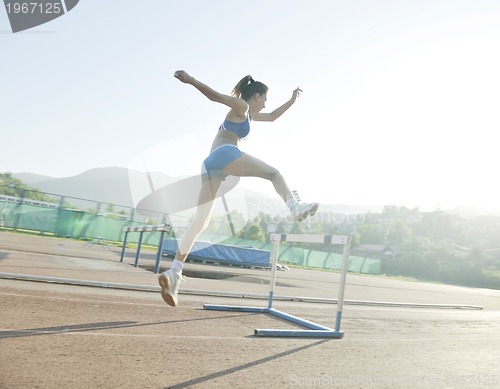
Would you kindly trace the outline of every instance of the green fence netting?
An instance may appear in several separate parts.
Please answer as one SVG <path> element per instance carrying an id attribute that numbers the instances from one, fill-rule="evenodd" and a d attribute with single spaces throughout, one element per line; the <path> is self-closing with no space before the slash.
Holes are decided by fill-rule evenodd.
<path id="1" fill-rule="evenodd" d="M 138 226 L 147 224 L 145 223 L 100 215 L 91 214 L 85 211 L 61 208 L 50 208 L 27 204 L 4 203 L 0 211 L 0 226 L 13 229 L 38 231 L 44 233 L 51 233 L 57 236 L 83 239 L 87 238 L 91 239 L 100 238 L 105 240 L 121 242 L 124 238 L 124 228 L 131 225 Z M 342 253 L 321 251 L 310 248 L 296 247 L 291 244 L 281 244 L 279 262 L 321 269 L 341 269 Z M 223 237 L 213 234 L 203 234 L 200 239 L 215 243 L 245 247 L 251 247 L 272 252 L 274 243 L 247 240 L 236 237 Z M 379 260 L 353 256 L 349 256 L 349 271 L 368 274 L 381 274 L 381 265 Z M 160 234 L 151 232 L 144 233 L 142 243 L 156 246 L 159 244 Z M 132 243 L 138 242 L 139 234 L 129 233 L 127 241 Z"/>
<path id="2" fill-rule="evenodd" d="M 36 231 L 53 234 L 57 236 L 85 239 L 86 238 L 92 239 L 99 238 L 111 241 L 123 241 L 124 237 L 124 227 L 131 225 L 146 225 L 146 223 L 136 222 L 103 216 L 90 214 L 83 211 L 60 208 L 48 208 L 25 204 L 8 204 L 3 207 L 2 211 L 1 226 L 12 229 Z M 160 233 L 143 233 L 143 244 L 148 244 L 157 246 L 159 243 Z M 139 234 L 130 233 L 127 241 L 132 243 L 138 242 Z"/>

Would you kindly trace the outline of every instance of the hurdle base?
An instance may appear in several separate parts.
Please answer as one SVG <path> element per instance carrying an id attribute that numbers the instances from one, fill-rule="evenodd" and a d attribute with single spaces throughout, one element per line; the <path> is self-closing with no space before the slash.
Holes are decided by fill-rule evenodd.
<path id="1" fill-rule="evenodd" d="M 277 317 L 298 325 L 308 328 L 308 330 L 295 330 L 273 329 L 254 329 L 254 336 L 273 337 L 305 337 L 328 338 L 342 338 L 344 334 L 343 331 L 338 331 L 330 328 L 286 313 L 272 308 L 241 306 L 222 305 L 204 304 L 204 309 L 209 310 L 260 313 L 266 313 Z"/>
<path id="2" fill-rule="evenodd" d="M 257 336 L 278 337 L 299 337 L 322 338 L 342 338 L 344 334 L 343 331 L 336 331 L 332 329 L 328 330 L 292 330 L 270 329 L 255 329 L 253 334 Z"/>
<path id="3" fill-rule="evenodd" d="M 246 312 L 261 313 L 265 313 L 269 310 L 267 308 L 259 307 L 241 306 L 219 305 L 208 304 L 204 304 L 204 309 L 207 310 L 228 311 Z"/>

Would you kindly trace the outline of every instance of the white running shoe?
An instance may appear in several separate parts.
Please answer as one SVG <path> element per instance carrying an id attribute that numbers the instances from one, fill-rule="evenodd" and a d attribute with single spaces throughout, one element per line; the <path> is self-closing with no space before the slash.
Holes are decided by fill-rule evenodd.
<path id="1" fill-rule="evenodd" d="M 312 216 L 317 212 L 319 205 L 318 203 L 301 203 L 297 202 L 295 206 L 291 209 L 292 214 L 295 219 L 300 222 L 307 218 L 308 216 Z"/>
<path id="2" fill-rule="evenodd" d="M 177 306 L 178 300 L 177 298 L 178 294 L 178 289 L 183 275 L 173 271 L 169 269 L 160 275 L 158 280 L 161 288 L 161 295 L 164 301 L 168 304 L 173 307 Z"/>

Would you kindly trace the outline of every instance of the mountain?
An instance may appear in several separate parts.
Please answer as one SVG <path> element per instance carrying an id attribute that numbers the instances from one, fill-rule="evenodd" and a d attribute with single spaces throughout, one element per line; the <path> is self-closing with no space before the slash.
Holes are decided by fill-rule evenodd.
<path id="1" fill-rule="evenodd" d="M 18 174 L 13 174 L 13 177 L 18 179 L 31 187 L 36 187 L 36 185 L 40 182 L 56 179 L 53 177 L 48 176 L 32 173 L 16 173 Z"/>
<path id="2" fill-rule="evenodd" d="M 60 178 L 47 177 L 31 173 L 26 173 L 12 174 L 13 177 L 17 178 L 30 185 L 39 189 L 43 192 L 58 195 L 70 197 L 76 199 L 82 199 L 95 201 L 130 207 L 134 207 L 131 191 L 130 181 L 146 174 L 119 167 L 109 167 L 107 168 L 97 168 L 89 170 L 75 176 Z M 158 173 L 151 173 L 156 181 L 168 182 L 173 179 Z M 70 199 L 69 202 L 73 204 L 78 203 Z"/>

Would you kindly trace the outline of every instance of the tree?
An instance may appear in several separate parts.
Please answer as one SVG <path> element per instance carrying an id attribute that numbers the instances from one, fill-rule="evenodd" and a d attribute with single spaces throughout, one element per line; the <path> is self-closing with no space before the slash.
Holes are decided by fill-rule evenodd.
<path id="1" fill-rule="evenodd" d="M 13 177 L 11 173 L 8 172 L 4 173 L 0 173 L 0 194 L 16 197 L 22 197 L 35 200 L 55 203 L 57 201 L 49 197 L 43 193 L 38 189 L 32 188 L 25 184 L 20 180 Z"/>
<path id="2" fill-rule="evenodd" d="M 255 224 L 250 225 L 248 229 L 248 239 L 256 241 L 265 242 L 266 238 L 264 231 L 262 229 L 259 224 L 255 223 Z"/>
<path id="3" fill-rule="evenodd" d="M 361 244 L 384 244 L 385 240 L 386 227 L 381 224 L 376 224 L 370 223 L 368 224 L 362 224 L 358 229 L 359 236 L 359 240 Z"/>
<path id="4" fill-rule="evenodd" d="M 238 237 L 245 239 L 263 242 L 265 242 L 266 238 L 266 234 L 259 223 L 259 218 L 256 218 L 253 223 L 247 223 L 247 225 L 238 233 Z"/>
<path id="5" fill-rule="evenodd" d="M 406 224 L 403 220 L 393 220 L 389 225 L 385 234 L 385 241 L 390 244 L 397 245 L 404 243 L 407 238 L 411 236 L 412 231 Z"/>

